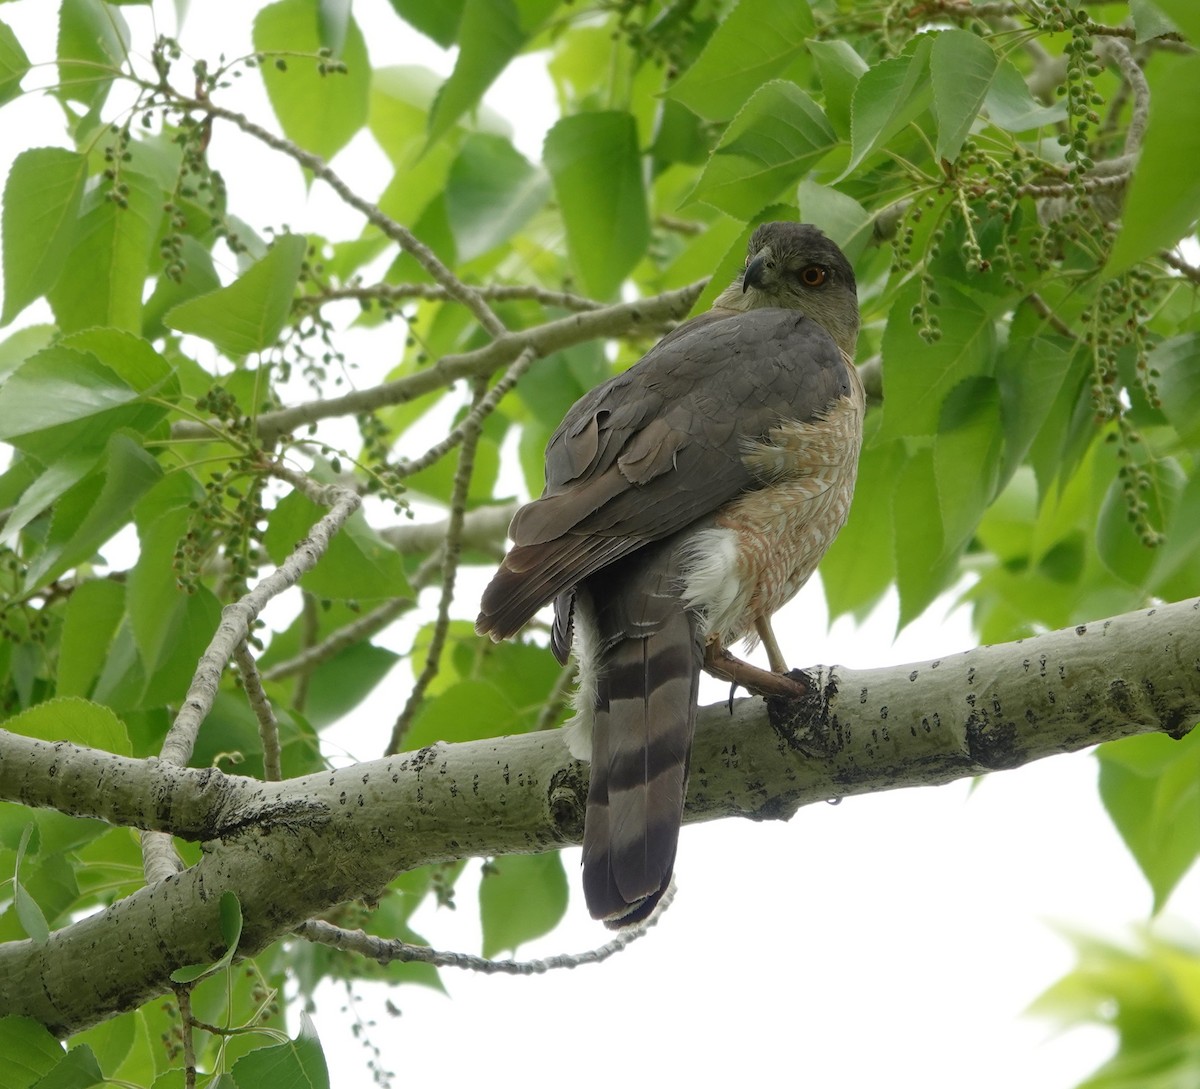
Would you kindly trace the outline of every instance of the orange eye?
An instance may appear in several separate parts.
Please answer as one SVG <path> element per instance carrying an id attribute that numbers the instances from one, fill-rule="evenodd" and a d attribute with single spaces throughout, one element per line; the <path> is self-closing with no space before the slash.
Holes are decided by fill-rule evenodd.
<path id="1" fill-rule="evenodd" d="M 812 287 L 817 287 L 823 284 L 827 277 L 827 270 L 823 267 L 819 265 L 811 265 L 804 268 L 800 274 L 801 281 L 807 286 Z"/>

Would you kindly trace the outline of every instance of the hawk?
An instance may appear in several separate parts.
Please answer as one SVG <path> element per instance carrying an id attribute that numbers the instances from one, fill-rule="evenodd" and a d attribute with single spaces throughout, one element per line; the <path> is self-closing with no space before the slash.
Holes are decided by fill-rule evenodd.
<path id="1" fill-rule="evenodd" d="M 842 251 L 812 225 L 776 221 L 759 226 L 750 239 L 745 265 L 708 311 L 673 329 L 633 367 L 586 394 L 570 409 L 547 445 L 544 494 L 518 510 L 509 528 L 513 545 L 483 595 L 476 631 L 498 640 L 515 634 L 540 608 L 554 601 L 551 649 L 564 665 L 573 647 L 579 663 L 579 689 L 567 739 L 575 756 L 591 761 L 583 847 L 583 883 L 590 914 L 617 928 L 650 914 L 670 882 L 685 796 L 702 668 L 761 693 L 798 694 L 769 625 L 770 616 L 804 585 L 847 517 L 855 478 L 865 409 L 864 389 L 853 362 L 859 319 L 854 273 Z M 773 673 L 734 659 L 725 648 L 744 637 L 762 639 Z"/>

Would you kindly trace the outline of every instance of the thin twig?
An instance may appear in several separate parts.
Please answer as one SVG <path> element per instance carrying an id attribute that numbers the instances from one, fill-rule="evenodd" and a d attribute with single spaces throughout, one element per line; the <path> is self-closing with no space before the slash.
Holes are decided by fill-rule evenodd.
<path id="1" fill-rule="evenodd" d="M 464 519 L 461 537 L 464 546 L 501 555 L 506 532 L 517 507 L 515 501 L 501 504 L 483 507 L 468 512 Z M 440 547 L 446 535 L 448 523 L 442 522 L 394 525 L 380 530 L 380 534 L 393 548 L 402 553 L 428 553 Z"/>
<path id="2" fill-rule="evenodd" d="M 1200 269 L 1189 264 L 1173 252 L 1165 250 L 1159 252 L 1159 257 L 1168 265 L 1196 284 L 1200 285 Z"/>
<path id="3" fill-rule="evenodd" d="M 461 538 L 467 497 L 471 481 L 478 442 L 482 429 L 483 414 L 473 411 L 485 401 L 487 394 L 486 377 L 475 380 L 473 410 L 463 422 L 464 431 L 454 480 L 443 555 L 442 588 L 435 625 L 424 665 L 395 724 L 386 750 L 387 754 L 398 753 L 429 686 L 440 670 L 440 662 L 450 623 L 450 609 L 453 599 L 462 542 Z"/>
<path id="4" fill-rule="evenodd" d="M 392 598 L 333 632 L 324 639 L 307 647 L 291 658 L 276 663 L 263 672 L 264 679 L 273 682 L 297 675 L 307 676 L 317 667 L 330 660 L 349 647 L 366 640 L 385 628 L 403 612 L 413 607 L 415 601 L 409 597 Z"/>
<path id="5" fill-rule="evenodd" d="M 195 1023 L 192 1013 L 189 987 L 179 985 L 175 990 L 181 1024 L 181 1031 L 184 1059 L 185 1089 L 195 1089 L 197 1074 L 193 1032 Z"/>
<path id="6" fill-rule="evenodd" d="M 183 110 L 193 110 L 228 121 L 249 135 L 289 157 L 331 187 L 345 203 L 359 211 L 371 224 L 413 256 L 449 296 L 467 307 L 493 339 L 502 336 L 506 331 L 505 326 L 478 292 L 458 279 L 430 248 L 422 242 L 408 229 L 385 214 L 379 207 L 356 194 L 329 166 L 322 158 L 271 132 L 236 111 L 217 105 L 209 100 L 176 96 L 173 106 Z"/>
<path id="7" fill-rule="evenodd" d="M 295 930 L 300 937 L 348 952 L 353 952 L 383 964 L 394 962 L 423 963 L 439 967 L 450 967 L 490 974 L 537 975 L 559 969 L 573 969 L 583 965 L 600 963 L 621 952 L 656 925 L 673 900 L 675 888 L 673 881 L 654 910 L 643 922 L 622 931 L 611 941 L 602 946 L 578 954 L 563 954 L 528 961 L 494 960 L 463 953 L 436 950 L 367 934 L 360 929 L 350 930 L 316 919 L 308 920 Z"/>
<path id="8" fill-rule="evenodd" d="M 368 286 L 350 284 L 339 287 L 330 287 L 299 297 L 296 301 L 297 307 L 310 308 L 334 301 L 349 300 L 368 302 L 384 300 L 389 302 L 410 299 L 428 299 L 441 300 L 453 298 L 441 284 L 406 283 L 402 284 L 380 283 Z M 603 309 L 605 304 L 573 293 L 547 290 L 536 285 L 480 285 L 473 288 L 483 298 L 496 301 L 533 300 L 545 305 L 575 311 L 587 311 Z"/>
<path id="9" fill-rule="evenodd" d="M 665 326 L 684 317 L 707 284 L 706 278 L 685 287 L 640 300 L 608 306 L 598 310 L 572 314 L 519 332 L 507 333 L 479 349 L 447 356 L 414 374 L 362 390 L 261 414 L 254 422 L 255 432 L 264 443 L 294 429 L 329 418 L 352 415 L 404 403 L 440 388 L 447 388 L 460 379 L 488 376 L 513 361 L 528 348 L 541 358 L 561 349 L 598 338 L 632 336 L 661 330 Z M 172 439 L 207 439 L 212 436 L 212 422 L 183 420 L 172 425 Z"/>
<path id="10" fill-rule="evenodd" d="M 281 754 L 278 723 L 262 683 L 262 679 L 247 642 L 244 638 L 235 648 L 234 655 L 247 697 L 258 723 L 262 752 L 264 779 L 268 781 L 278 781 L 282 779 Z"/>
<path id="11" fill-rule="evenodd" d="M 487 395 L 475 403 L 467 417 L 444 438 L 419 457 L 411 461 L 404 459 L 396 467 L 396 474 L 402 478 L 416 473 L 430 466 L 463 441 L 466 434 L 480 429 L 485 418 L 495 409 L 502 398 L 515 384 L 536 359 L 532 349 L 527 348 L 508 368 L 505 373 Z"/>
<path id="12" fill-rule="evenodd" d="M 1030 292 L 1026 298 L 1029 303 L 1038 315 L 1058 333 L 1071 339 L 1075 339 L 1075 333 L 1050 307 L 1038 292 Z"/>

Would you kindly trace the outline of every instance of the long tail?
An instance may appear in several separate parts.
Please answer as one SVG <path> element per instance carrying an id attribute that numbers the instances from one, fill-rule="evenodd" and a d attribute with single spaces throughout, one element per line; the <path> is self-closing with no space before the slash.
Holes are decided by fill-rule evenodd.
<path id="1" fill-rule="evenodd" d="M 666 890 L 671 877 L 684 805 L 703 651 L 694 618 L 679 601 L 651 635 L 621 639 L 600 652 L 595 685 L 591 773 L 583 847 L 583 886 L 590 913 L 611 927 L 626 926 L 647 917 Z"/>

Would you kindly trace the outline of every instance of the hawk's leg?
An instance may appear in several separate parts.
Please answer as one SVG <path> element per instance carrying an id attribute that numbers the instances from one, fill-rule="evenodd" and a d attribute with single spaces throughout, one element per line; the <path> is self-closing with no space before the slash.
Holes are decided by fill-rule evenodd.
<path id="1" fill-rule="evenodd" d="M 761 669 L 736 657 L 714 641 L 705 647 L 704 669 L 712 675 L 745 688 L 752 693 L 764 696 L 776 696 L 788 699 L 797 699 L 807 694 L 809 688 L 804 683 L 787 676 Z"/>
<path id="2" fill-rule="evenodd" d="M 755 621 L 755 628 L 762 644 L 767 654 L 771 670 L 778 674 L 786 674 L 788 670 L 786 663 L 775 636 L 768 617 L 762 616 Z"/>

